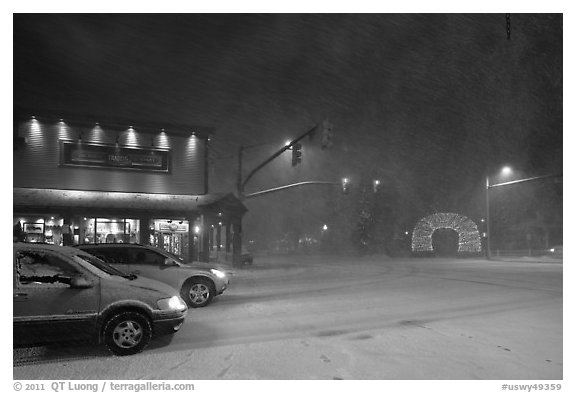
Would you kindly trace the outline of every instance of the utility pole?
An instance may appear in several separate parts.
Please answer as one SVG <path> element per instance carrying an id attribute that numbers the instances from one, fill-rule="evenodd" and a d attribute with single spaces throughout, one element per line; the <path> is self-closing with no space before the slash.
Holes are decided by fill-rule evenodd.
<path id="1" fill-rule="evenodd" d="M 238 150 L 238 156 L 237 177 L 237 189 L 238 197 L 241 198 L 243 194 L 242 173 L 243 169 L 242 164 L 244 147 L 245 146 L 241 145 Z"/>

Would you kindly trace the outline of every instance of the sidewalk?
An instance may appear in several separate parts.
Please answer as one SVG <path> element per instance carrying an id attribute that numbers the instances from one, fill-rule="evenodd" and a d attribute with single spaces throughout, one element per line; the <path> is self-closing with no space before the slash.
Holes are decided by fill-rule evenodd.
<path id="1" fill-rule="evenodd" d="M 492 256 L 491 260 L 506 262 L 534 263 L 540 263 L 559 264 L 563 264 L 563 258 L 554 258 L 547 256 L 533 257 L 523 256 L 525 257 L 520 256 L 516 257 L 496 257 Z"/>

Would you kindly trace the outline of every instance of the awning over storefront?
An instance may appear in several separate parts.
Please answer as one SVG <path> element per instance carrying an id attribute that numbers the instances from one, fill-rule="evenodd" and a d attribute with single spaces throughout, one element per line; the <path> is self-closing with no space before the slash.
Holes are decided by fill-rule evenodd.
<path id="1" fill-rule="evenodd" d="M 209 212 L 217 213 L 221 212 L 241 216 L 248 210 L 233 194 L 178 195 L 138 193 L 70 190 L 28 188 L 13 188 L 13 208 L 15 212 L 20 210 L 33 211 L 75 211 L 86 210 L 108 213 L 124 212 L 131 214 L 174 215 L 191 214 Z"/>

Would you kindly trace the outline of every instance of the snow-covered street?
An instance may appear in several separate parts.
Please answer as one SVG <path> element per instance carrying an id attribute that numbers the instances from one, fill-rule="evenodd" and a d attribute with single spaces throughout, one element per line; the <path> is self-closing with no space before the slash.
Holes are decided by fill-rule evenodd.
<path id="1" fill-rule="evenodd" d="M 526 260 L 490 261 L 479 259 L 395 259 L 384 257 L 292 257 L 257 257 L 254 265 L 234 271 L 229 289 L 206 308 L 189 310 L 185 326 L 170 340 L 156 340 L 142 353 L 129 357 L 113 357 L 104 348 L 71 346 L 14 350 L 13 379 L 161 379 L 165 380 L 278 379 L 377 379 L 481 379 L 558 380 L 563 378 L 562 294 L 562 260 Z"/>

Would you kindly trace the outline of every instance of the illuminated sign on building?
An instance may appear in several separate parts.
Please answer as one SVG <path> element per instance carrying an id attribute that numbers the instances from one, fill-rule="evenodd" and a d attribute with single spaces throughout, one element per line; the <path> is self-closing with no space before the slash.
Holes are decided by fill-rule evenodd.
<path id="1" fill-rule="evenodd" d="M 78 142 L 60 140 L 60 165 L 74 167 L 92 167 L 136 170 L 166 172 L 170 172 L 170 150 L 155 148 L 120 146 L 105 144 Z"/>

